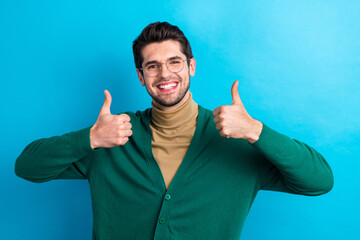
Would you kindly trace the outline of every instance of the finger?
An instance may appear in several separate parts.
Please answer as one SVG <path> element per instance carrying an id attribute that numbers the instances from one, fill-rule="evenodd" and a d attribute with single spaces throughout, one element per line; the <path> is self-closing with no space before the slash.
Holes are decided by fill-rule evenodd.
<path id="1" fill-rule="evenodd" d="M 121 130 L 129 130 L 133 127 L 132 126 L 130 122 L 124 122 L 126 123 L 122 123 L 119 128 Z"/>
<path id="2" fill-rule="evenodd" d="M 127 122 L 130 122 L 131 119 L 130 118 L 127 114 L 121 114 L 117 116 L 119 122 L 125 122 L 123 123 Z"/>
<path id="3" fill-rule="evenodd" d="M 133 134 L 132 130 L 123 130 L 122 133 L 122 137 L 129 137 Z"/>
<path id="4" fill-rule="evenodd" d="M 231 89 L 232 99 L 233 102 L 231 103 L 234 105 L 243 105 L 239 95 L 238 88 L 238 80 L 236 80 L 233 84 Z"/>
<path id="5" fill-rule="evenodd" d="M 105 97 L 105 99 L 99 115 L 111 114 L 110 109 L 111 104 L 112 100 L 111 94 L 110 94 L 108 90 L 106 90 L 104 91 Z"/>
<path id="6" fill-rule="evenodd" d="M 221 118 L 221 115 L 217 115 L 216 117 L 215 115 L 214 121 L 216 124 L 221 122 L 222 120 L 223 122 L 223 118 Z"/>
<path id="7" fill-rule="evenodd" d="M 133 132 L 132 130 L 129 130 L 128 137 L 132 136 Z"/>
<path id="8" fill-rule="evenodd" d="M 213 114 L 215 116 L 216 116 L 221 112 L 221 108 L 219 107 L 218 107 L 214 109 Z"/>
<path id="9" fill-rule="evenodd" d="M 216 124 L 216 129 L 220 131 L 224 128 L 219 124 Z"/>
<path id="10" fill-rule="evenodd" d="M 220 132 L 220 135 L 223 137 L 227 137 L 227 138 L 231 137 L 231 136 L 230 132 L 224 129 L 223 128 Z"/>
<path id="11" fill-rule="evenodd" d="M 128 137 L 123 137 L 119 139 L 118 142 L 119 145 L 123 145 L 127 143 L 129 139 Z"/>

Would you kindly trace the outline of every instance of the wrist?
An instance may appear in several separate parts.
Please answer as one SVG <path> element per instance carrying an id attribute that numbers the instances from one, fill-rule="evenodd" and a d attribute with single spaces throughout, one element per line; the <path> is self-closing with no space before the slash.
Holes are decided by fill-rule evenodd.
<path id="1" fill-rule="evenodd" d="M 251 131 L 250 131 L 246 140 L 251 144 L 255 143 L 260 137 L 263 127 L 263 126 L 262 122 L 259 121 L 254 119 L 254 123 L 252 128 L 251 126 Z"/>
<path id="2" fill-rule="evenodd" d="M 94 126 L 90 128 L 90 145 L 93 150 L 94 150 L 99 147 L 96 145 L 95 136 L 94 138 L 95 124 Z"/>

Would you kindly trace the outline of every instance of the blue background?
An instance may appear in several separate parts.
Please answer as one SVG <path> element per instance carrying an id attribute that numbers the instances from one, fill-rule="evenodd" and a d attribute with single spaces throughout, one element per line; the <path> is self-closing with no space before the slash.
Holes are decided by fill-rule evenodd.
<path id="1" fill-rule="evenodd" d="M 0 9 L 1 151 L 0 172 L 0 239 L 91 239 L 92 218 L 90 193 L 86 180 L 59 180 L 41 184 L 31 183 L 14 176 L 14 162 L 26 145 L 35 139 L 57 135 L 89 126 L 95 122 L 103 102 L 103 90 L 108 88 L 113 97 L 112 113 L 149 108 L 151 100 L 137 78 L 131 48 L 132 42 L 149 22 L 167 21 L 180 27 L 190 40 L 197 63 L 197 70 L 190 87 L 196 102 L 210 109 L 231 103 L 230 89 L 233 81 L 240 80 L 239 90 L 242 100 L 250 115 L 282 133 L 310 144 L 324 155 L 332 167 L 335 177 L 335 185 L 331 193 L 318 197 L 308 197 L 272 192 L 260 192 L 245 224 L 242 239 L 250 240 L 261 239 L 328 239 L 357 239 L 360 235 L 359 193 L 360 85 L 360 1 L 312 1 L 308 0 L 296 1 L 168 1 L 114 1 L 74 0 L 50 1 L 0 0 Z"/>

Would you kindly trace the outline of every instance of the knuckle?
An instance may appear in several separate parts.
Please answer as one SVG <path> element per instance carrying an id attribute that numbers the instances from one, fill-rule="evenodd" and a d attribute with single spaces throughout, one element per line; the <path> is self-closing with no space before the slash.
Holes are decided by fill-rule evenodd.
<path id="1" fill-rule="evenodd" d="M 130 121 L 130 117 L 126 114 L 123 114 L 119 115 L 123 121 L 123 122 L 127 122 Z"/>
<path id="2" fill-rule="evenodd" d="M 222 113 L 218 115 L 219 120 L 224 120 L 226 117 L 227 116 L 223 113 Z"/>
<path id="3" fill-rule="evenodd" d="M 124 137 L 123 139 L 122 137 L 122 145 L 123 145 L 128 142 L 129 138 L 128 140 L 128 137 Z"/>
<path id="4" fill-rule="evenodd" d="M 121 122 L 119 126 L 119 129 L 123 130 L 127 130 L 131 129 L 132 125 L 131 127 L 131 124 L 128 122 L 123 123 L 125 122 Z"/>
<path id="5" fill-rule="evenodd" d="M 224 129 L 221 131 L 223 135 L 228 136 L 229 136 L 230 132 L 229 130 L 225 128 L 226 129 Z"/>
<path id="6" fill-rule="evenodd" d="M 121 137 L 117 139 L 117 145 L 123 145 L 127 142 L 125 142 L 123 137 Z"/>
<path id="7" fill-rule="evenodd" d="M 122 116 L 118 116 L 116 119 L 116 122 L 119 124 L 123 123 L 123 121 L 121 117 Z"/>
<path id="8" fill-rule="evenodd" d="M 225 135 L 223 131 L 219 131 L 221 132 L 219 134 L 224 137 Z"/>
<path id="9" fill-rule="evenodd" d="M 120 138 L 124 136 L 124 134 L 122 130 L 119 130 L 118 132 L 117 130 L 116 137 L 120 137 Z"/>
<path id="10" fill-rule="evenodd" d="M 218 115 L 219 111 L 220 113 L 220 108 L 218 107 L 214 109 L 213 114 L 214 116 Z"/>
<path id="11" fill-rule="evenodd" d="M 117 143 L 119 145 L 123 145 L 124 143 L 123 142 L 123 138 L 118 138 Z"/>

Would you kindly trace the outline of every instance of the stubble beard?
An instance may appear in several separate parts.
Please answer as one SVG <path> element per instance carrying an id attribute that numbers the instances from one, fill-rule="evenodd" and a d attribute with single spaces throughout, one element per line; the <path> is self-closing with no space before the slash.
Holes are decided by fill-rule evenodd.
<path id="1" fill-rule="evenodd" d="M 189 91 L 190 85 L 190 75 L 189 78 L 189 82 L 187 86 L 178 94 L 174 100 L 168 100 L 168 101 L 164 98 L 162 98 L 154 94 L 152 94 L 148 89 L 146 84 L 147 93 L 148 91 L 148 93 L 155 102 L 160 105 L 166 107 L 170 107 L 174 106 L 183 100 L 183 99 L 188 91 Z M 179 82 L 177 87 L 181 87 L 180 86 L 183 81 L 183 79 L 179 78 Z M 159 82 L 164 82 L 168 81 L 163 79 L 158 81 L 157 81 L 156 85 Z M 146 83 L 146 81 L 144 82 Z"/>

